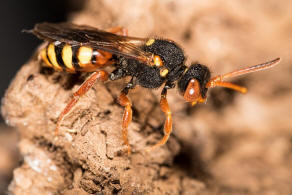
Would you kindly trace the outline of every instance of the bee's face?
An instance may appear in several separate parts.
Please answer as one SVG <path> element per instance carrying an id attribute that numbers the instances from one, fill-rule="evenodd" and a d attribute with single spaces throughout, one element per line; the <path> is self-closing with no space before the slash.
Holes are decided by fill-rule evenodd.
<path id="1" fill-rule="evenodd" d="M 204 102 L 206 99 L 206 95 L 207 91 L 206 84 L 210 79 L 210 72 L 208 68 L 206 66 L 198 64 L 192 64 L 186 71 L 184 74 L 178 82 L 178 87 L 185 100 L 194 104 L 198 102 Z"/>

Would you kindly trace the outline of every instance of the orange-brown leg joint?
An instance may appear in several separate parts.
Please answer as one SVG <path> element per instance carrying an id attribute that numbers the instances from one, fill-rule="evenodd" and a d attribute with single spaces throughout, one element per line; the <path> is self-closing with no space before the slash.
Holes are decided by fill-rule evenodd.
<path id="1" fill-rule="evenodd" d="M 102 81 L 106 81 L 108 78 L 108 73 L 104 71 L 100 70 L 93 73 L 87 78 L 75 93 L 73 93 L 73 97 L 72 98 L 61 113 L 58 118 L 56 127 L 55 131 L 55 135 L 59 134 L 58 133 L 59 128 L 64 117 L 74 106 L 78 101 L 80 97 L 86 93 L 95 83 L 98 80 Z"/>
<path id="2" fill-rule="evenodd" d="M 126 28 L 119 26 L 118 26 L 111 28 L 107 29 L 107 32 L 111 32 L 112 33 L 121 35 L 126 36 L 128 36 L 128 30 Z"/>
<path id="3" fill-rule="evenodd" d="M 131 103 L 126 94 L 122 93 L 121 93 L 118 99 L 120 105 L 124 107 L 124 111 L 122 121 L 122 132 L 124 143 L 127 147 L 128 153 L 129 156 L 131 152 L 131 149 L 128 140 L 128 127 L 130 123 L 132 120 L 132 112 Z"/>
<path id="4" fill-rule="evenodd" d="M 161 96 L 160 105 L 161 110 L 163 111 L 166 117 L 166 120 L 164 124 L 164 137 L 157 143 L 153 146 L 147 149 L 148 153 L 149 152 L 156 148 L 165 144 L 169 138 L 170 135 L 172 130 L 172 117 L 170 109 L 166 98 L 166 94 Z"/>

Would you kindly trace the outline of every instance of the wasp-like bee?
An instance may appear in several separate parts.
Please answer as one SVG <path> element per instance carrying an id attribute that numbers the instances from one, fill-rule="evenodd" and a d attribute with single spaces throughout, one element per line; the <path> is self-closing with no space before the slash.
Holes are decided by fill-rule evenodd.
<path id="1" fill-rule="evenodd" d="M 164 137 L 157 143 L 153 146 L 147 149 L 149 151 L 166 143 L 172 130 L 172 118 L 170 109 L 167 100 L 167 90 L 177 86 L 184 99 L 193 105 L 205 102 L 208 89 L 218 86 L 225 87 L 238 91 L 242 93 L 246 93 L 246 88 L 224 81 L 225 79 L 269 68 L 280 62 L 280 58 L 261 64 L 245 68 L 211 78 L 209 68 L 203 64 L 194 63 L 189 66 L 184 65 L 186 59 L 182 49 L 174 42 L 167 39 L 145 38 L 140 38 L 127 36 L 127 32 L 124 28 L 118 27 L 104 31 L 89 26 L 66 23 L 55 24 L 49 23 L 42 23 L 36 25 L 30 32 L 47 42 L 47 45 L 40 51 L 39 56 L 46 65 L 58 71 L 65 71 L 70 73 L 83 72 L 93 72 L 84 82 L 77 91 L 73 93 L 73 97 L 58 117 L 55 133 L 58 134 L 58 130 L 64 117 L 78 101 L 80 97 L 86 93 L 94 84 L 97 80 L 101 81 L 114 80 L 120 79 L 126 77 L 131 77 L 130 82 L 126 84 L 118 98 L 119 103 L 124 107 L 122 123 L 122 132 L 124 143 L 128 149 L 128 154 L 131 151 L 127 136 L 128 132 L 127 128 L 132 119 L 132 113 L 131 102 L 127 96 L 130 90 L 137 85 L 147 88 L 154 89 L 164 85 L 161 94 L 160 106 L 166 117 L 164 125 Z M 105 71 L 100 69 L 109 65 L 115 66 L 115 70 L 109 74 Z"/>

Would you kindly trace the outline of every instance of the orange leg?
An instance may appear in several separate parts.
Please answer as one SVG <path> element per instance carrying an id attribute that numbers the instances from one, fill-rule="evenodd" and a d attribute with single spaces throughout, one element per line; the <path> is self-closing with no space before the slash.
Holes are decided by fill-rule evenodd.
<path id="1" fill-rule="evenodd" d="M 164 137 L 157 143 L 153 146 L 150 146 L 152 147 L 146 149 L 147 152 L 149 152 L 158 147 L 164 145 L 167 141 L 171 133 L 172 129 L 172 118 L 170 109 L 166 98 L 167 94 L 167 90 L 168 89 L 164 88 L 161 95 L 160 106 L 161 109 L 164 113 L 166 117 L 166 120 L 164 124 Z"/>
<path id="2" fill-rule="evenodd" d="M 131 105 L 132 105 L 125 92 L 122 92 L 119 97 L 118 100 L 120 104 L 120 105 L 124 107 L 124 110 L 122 122 L 122 132 L 124 143 L 127 147 L 128 151 L 128 155 L 130 155 L 131 151 L 131 149 L 128 140 L 128 126 L 132 120 L 132 110 Z"/>
<path id="3" fill-rule="evenodd" d="M 83 95 L 95 84 L 96 80 L 105 81 L 108 79 L 108 73 L 102 70 L 92 73 L 88 78 L 87 78 L 75 93 L 73 93 L 73 97 L 72 98 L 61 113 L 58 118 L 56 127 L 55 131 L 55 135 L 57 135 L 62 121 L 63 121 L 64 116 L 71 110 L 78 101 L 81 96 Z"/>
<path id="4" fill-rule="evenodd" d="M 128 30 L 126 28 L 119 26 L 115 26 L 117 27 L 114 27 L 107 29 L 107 32 L 111 32 L 112 33 L 121 35 L 126 36 L 128 36 Z"/>

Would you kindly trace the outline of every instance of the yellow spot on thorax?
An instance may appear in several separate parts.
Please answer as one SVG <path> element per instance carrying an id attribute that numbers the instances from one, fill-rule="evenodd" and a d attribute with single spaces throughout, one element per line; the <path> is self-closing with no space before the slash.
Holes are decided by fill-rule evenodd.
<path id="1" fill-rule="evenodd" d="M 62 52 L 62 58 L 65 65 L 68 69 L 74 71 L 74 68 L 72 62 L 72 47 L 69 45 L 67 44 L 63 47 Z"/>
<path id="2" fill-rule="evenodd" d="M 50 60 L 50 61 L 52 64 L 54 68 L 54 69 L 58 70 L 62 70 L 62 69 L 58 63 L 56 58 L 55 47 L 54 43 L 50 43 L 48 46 L 47 50 L 47 54 Z"/>
<path id="3" fill-rule="evenodd" d="M 146 46 L 148 46 L 152 45 L 155 41 L 156 40 L 152 38 L 150 39 L 146 42 Z"/>
<path id="4" fill-rule="evenodd" d="M 169 72 L 167 68 L 164 68 L 160 70 L 160 76 L 162 77 L 166 77 L 168 73 Z"/>
<path id="5" fill-rule="evenodd" d="M 77 56 L 79 61 L 79 64 L 80 66 L 85 68 L 87 66 L 85 65 L 89 65 L 91 64 L 91 60 L 93 53 L 93 49 L 90 47 L 85 46 L 81 46 L 79 49 Z"/>

